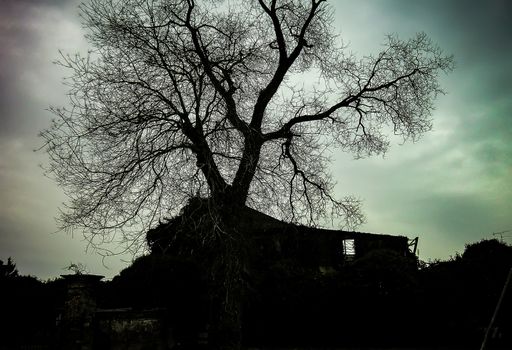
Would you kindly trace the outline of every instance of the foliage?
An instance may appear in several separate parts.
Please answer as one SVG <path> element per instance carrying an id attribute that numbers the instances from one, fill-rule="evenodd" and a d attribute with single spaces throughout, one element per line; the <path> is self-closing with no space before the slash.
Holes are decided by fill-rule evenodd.
<path id="1" fill-rule="evenodd" d="M 109 308 L 116 308 L 131 307 L 135 309 L 146 309 L 163 308 L 167 311 L 166 316 L 173 328 L 173 335 L 176 341 L 183 343 L 198 340 L 194 338 L 200 330 L 203 330 L 208 320 L 209 315 L 207 285 L 196 263 L 188 259 L 178 258 L 165 255 L 146 255 L 136 259 L 131 266 L 125 269 L 110 282 L 104 285 L 100 305 Z"/>
<path id="2" fill-rule="evenodd" d="M 392 294 L 404 296 L 412 290 L 416 288 L 418 283 L 417 278 L 417 267 L 415 258 L 407 256 L 403 256 L 393 251 L 385 249 L 379 249 L 371 251 L 354 262 L 352 267 L 355 271 L 360 282 L 365 288 L 372 289 L 376 294 L 387 295 Z"/>
<path id="3" fill-rule="evenodd" d="M 35 277 L 22 275 L 16 270 L 14 261 L 9 257 L 7 264 L 0 263 L 1 270 L 0 279 L 0 308 L 1 312 L 0 323 L 0 337 L 2 340 L 2 347 L 11 348 L 19 348 L 20 345 L 27 345 L 33 343 L 38 344 L 46 344 L 52 341 L 55 334 L 55 329 L 56 309 L 59 303 L 63 299 L 56 301 L 63 296 L 57 293 Z"/>
<path id="4" fill-rule="evenodd" d="M 89 273 L 89 271 L 86 265 L 79 262 L 77 263 L 72 263 L 72 261 L 69 265 L 64 268 L 64 269 L 74 273 L 76 275 L 80 275 Z"/>
<path id="5" fill-rule="evenodd" d="M 420 274 L 423 297 L 419 302 L 419 311 L 423 316 L 421 325 L 428 331 L 435 332 L 438 339 L 446 338 L 451 340 L 455 344 L 461 339 L 465 339 L 467 344 L 476 344 L 483 339 L 483 332 L 488 325 L 509 271 L 512 266 L 512 247 L 503 242 L 492 240 L 486 240 L 466 245 L 466 249 L 462 254 L 458 254 L 446 261 L 436 261 L 421 270 Z M 499 325 L 504 332 L 510 332 L 510 327 L 506 324 L 512 324 L 509 319 Z M 505 308 L 504 314 L 510 314 L 512 303 L 510 299 Z M 512 343 L 512 339 L 508 337 L 504 342 Z"/>
<path id="6" fill-rule="evenodd" d="M 261 274 L 253 287 L 260 293 L 247 301 L 245 322 L 248 326 L 247 340 L 255 345 L 267 344 L 289 346 L 321 346 L 326 347 L 353 346 L 395 347 L 400 346 L 451 346 L 455 348 L 472 348 L 480 345 L 509 270 L 512 265 L 512 247 L 496 240 L 484 240 L 467 245 L 465 252 L 444 261 L 435 261 L 418 270 L 414 259 L 402 257 L 385 250 L 376 250 L 339 268 L 334 274 L 322 274 L 317 270 L 305 269 L 289 260 L 275 263 Z M 502 337 L 494 340 L 493 346 L 509 348 L 512 343 L 511 333 L 512 295 L 509 290 L 498 319 L 498 330 Z"/>
<path id="7" fill-rule="evenodd" d="M 148 255 L 137 258 L 129 268 L 125 269 L 117 276 L 112 281 L 110 286 L 113 290 L 111 303 L 115 303 L 117 307 L 123 307 L 130 306 L 145 308 L 169 306 L 178 307 L 183 307 L 183 303 L 194 295 L 198 295 L 205 286 L 201 287 L 201 276 L 198 267 L 193 261 L 162 255 Z"/>
<path id="8" fill-rule="evenodd" d="M 11 257 L 9 257 L 6 265 L 1 259 L 0 262 L 0 280 L 14 278 L 18 276 L 18 271 L 17 271 L 15 263 L 12 261 Z"/>
<path id="9" fill-rule="evenodd" d="M 435 261 L 419 270 L 411 267 L 414 262 L 386 251 L 376 251 L 337 268 L 334 273 L 323 274 L 320 270 L 302 266 L 297 260 L 273 258 L 261 261 L 247 276 L 250 287 L 244 299 L 243 325 L 246 345 L 256 347 L 322 347 L 327 348 L 372 346 L 377 347 L 423 347 L 443 345 L 452 348 L 476 348 L 480 344 L 504 283 L 508 269 L 512 266 L 512 246 L 496 240 L 484 240 L 467 245 L 464 252 L 444 261 Z M 110 282 L 101 284 L 99 306 L 105 308 L 131 307 L 136 309 L 166 307 L 177 337 L 189 337 L 208 322 L 209 304 L 208 281 L 204 279 L 197 263 L 189 259 L 155 254 L 139 258 Z M 3 280 L 0 290 L 0 307 L 2 311 L 1 330 L 5 332 L 4 345 L 25 344 L 43 333 L 48 339 L 55 330 L 56 309 L 62 305 L 66 291 L 62 278 L 43 283 L 32 277 L 18 275 L 8 280 Z M 509 349 L 512 342 L 511 334 L 512 294 L 508 292 L 497 320 L 498 330 L 502 337 L 491 341 L 493 348 Z"/>

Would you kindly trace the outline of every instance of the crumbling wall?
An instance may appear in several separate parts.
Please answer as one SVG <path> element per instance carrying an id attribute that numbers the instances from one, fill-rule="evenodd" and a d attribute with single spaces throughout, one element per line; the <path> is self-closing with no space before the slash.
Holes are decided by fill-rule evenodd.
<path id="1" fill-rule="evenodd" d="M 96 342 L 95 347 L 99 349 L 122 350 L 156 350 L 172 348 L 175 344 L 172 334 L 172 330 L 166 323 L 162 310 L 152 310 L 134 311 L 129 309 L 123 310 L 116 310 L 99 310 L 96 314 Z"/>
<path id="2" fill-rule="evenodd" d="M 120 309 L 98 309 L 96 302 L 96 290 L 102 276 L 76 274 L 78 275 L 63 275 L 64 280 L 67 284 L 67 293 L 59 323 L 59 348 L 69 350 L 152 350 L 169 349 L 175 345 L 172 334 L 172 329 L 168 324 L 165 309 L 135 310 L 130 308 Z"/>
<path id="3" fill-rule="evenodd" d="M 67 285 L 67 294 L 62 313 L 59 322 L 60 329 L 59 346 L 61 349 L 72 350 L 90 350 L 94 349 L 94 318 L 96 310 L 96 289 L 103 276 L 83 274 L 73 274 L 71 275 L 62 275 Z"/>

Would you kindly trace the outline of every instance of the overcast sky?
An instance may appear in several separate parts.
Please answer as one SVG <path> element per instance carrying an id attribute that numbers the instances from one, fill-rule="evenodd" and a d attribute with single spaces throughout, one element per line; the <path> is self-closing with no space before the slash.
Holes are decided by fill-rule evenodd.
<path id="1" fill-rule="evenodd" d="M 378 51 L 386 33 L 395 33 L 405 39 L 423 30 L 448 53 L 454 53 L 457 65 L 456 70 L 441 80 L 447 94 L 438 98 L 434 115 L 434 129 L 415 144 L 394 145 L 385 156 L 354 161 L 350 155 L 336 153 L 332 171 L 338 181 L 337 192 L 341 195 L 353 194 L 364 200 L 364 209 L 368 222 L 359 230 L 419 237 L 420 258 L 424 260 L 439 258 L 444 259 L 464 249 L 464 244 L 493 236 L 493 232 L 512 231 L 512 0 L 368 0 L 362 1 L 332 0 L 336 13 L 336 24 L 343 39 L 354 53 L 362 55 Z M 73 236 L 57 231 L 54 220 L 60 204 L 66 200 L 61 191 L 51 180 L 44 177 L 39 165 L 46 162 L 45 153 L 33 152 L 41 143 L 36 134 L 47 126 L 52 115 L 44 109 L 51 105 L 62 106 L 66 104 L 66 90 L 60 81 L 67 73 L 52 63 L 60 50 L 72 53 L 86 49 L 75 0 L 0 0 L 0 259 L 14 258 L 20 273 L 34 275 L 44 279 L 64 273 L 63 268 L 71 262 L 86 264 L 91 272 L 111 277 L 130 262 L 129 255 L 107 258 L 103 267 L 101 257 L 90 251 L 80 235 Z"/>

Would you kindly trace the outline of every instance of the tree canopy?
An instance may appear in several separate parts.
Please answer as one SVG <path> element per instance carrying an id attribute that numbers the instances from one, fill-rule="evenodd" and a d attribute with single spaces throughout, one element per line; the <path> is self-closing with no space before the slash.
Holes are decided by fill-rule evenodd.
<path id="1" fill-rule="evenodd" d="M 80 7 L 91 50 L 86 56 L 63 54 L 59 63 L 69 69 L 69 108 L 51 108 L 56 118 L 42 134 L 50 160 L 49 172 L 66 192 L 70 199 L 60 218 L 63 228 L 87 229 L 94 244 L 113 239 L 119 233 L 124 242 L 135 244 L 142 233 L 163 217 L 173 215 L 192 197 L 209 197 L 215 204 L 246 205 L 287 221 L 314 224 L 326 216 L 338 217 L 350 228 L 364 221 L 359 201 L 352 197 L 336 198 L 333 193 L 335 183 L 329 171 L 329 150 L 336 149 L 361 157 L 382 154 L 388 149 L 390 135 L 399 135 L 404 141 L 415 140 L 430 129 L 434 98 L 441 92 L 437 76 L 452 69 L 453 58 L 445 55 L 423 32 L 405 41 L 393 35 L 387 37 L 380 53 L 357 59 L 334 32 L 332 9 L 325 0 L 254 0 L 248 1 L 178 0 L 92 0 Z"/>

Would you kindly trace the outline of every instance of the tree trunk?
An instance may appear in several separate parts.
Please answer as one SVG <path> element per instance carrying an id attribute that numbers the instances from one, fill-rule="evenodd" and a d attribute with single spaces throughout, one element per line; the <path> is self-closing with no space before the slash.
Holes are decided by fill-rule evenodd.
<path id="1" fill-rule="evenodd" d="M 241 307 L 242 303 L 241 296 L 242 289 L 236 280 L 238 279 L 233 270 L 224 279 L 224 281 L 218 282 L 222 285 L 216 287 L 212 294 L 211 302 L 212 302 L 211 308 L 210 344 L 213 349 L 224 349 L 237 350 L 241 348 L 242 335 L 241 314 Z"/>
<path id="2" fill-rule="evenodd" d="M 214 233 L 218 238 L 215 252 L 211 252 L 215 255 L 210 274 L 211 278 L 210 298 L 211 302 L 210 327 L 209 334 L 210 344 L 213 349 L 228 349 L 237 350 L 241 348 L 242 332 L 241 316 L 244 286 L 241 274 L 245 261 L 243 232 L 239 231 L 237 225 L 241 217 L 241 207 L 231 204 L 216 205 L 219 220 L 212 229 L 219 231 Z"/>

